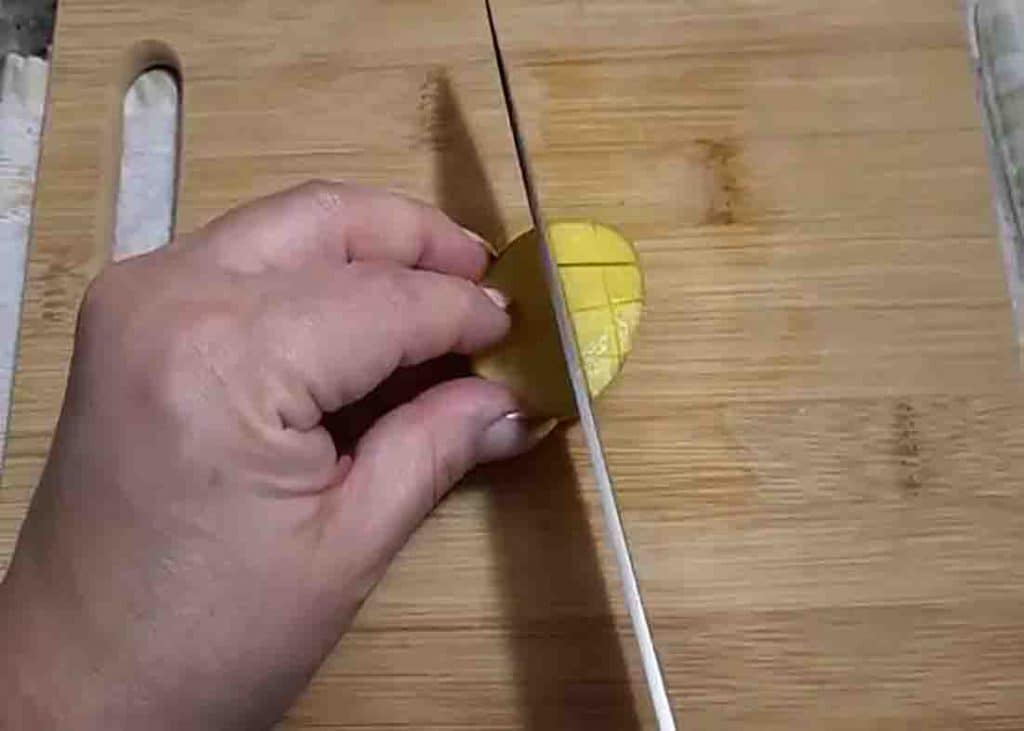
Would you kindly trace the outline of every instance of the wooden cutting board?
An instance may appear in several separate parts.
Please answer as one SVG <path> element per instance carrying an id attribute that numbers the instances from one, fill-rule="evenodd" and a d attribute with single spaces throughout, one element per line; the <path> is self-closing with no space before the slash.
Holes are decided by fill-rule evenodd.
<path id="1" fill-rule="evenodd" d="M 647 277 L 648 304 L 633 356 L 598 410 L 677 716 L 688 728 L 1020 728 L 1024 722 L 1024 405 L 959 3 L 954 0 L 693 0 L 666 2 L 502 0 L 498 18 L 548 217 L 594 217 L 635 238 Z M 134 74 L 155 61 L 179 66 L 184 98 L 179 230 L 189 230 L 234 203 L 316 175 L 390 186 L 430 199 L 490 237 L 504 237 L 528 226 L 480 2 L 311 2 L 61 0 L 7 460 L 0 495 L 0 561 L 6 563 L 60 405 L 78 300 L 109 251 L 121 95 Z M 625 729 L 651 724 L 633 646 L 602 537 L 578 433 L 572 427 L 520 461 L 473 475 L 416 534 L 282 727 L 286 728 Z"/>

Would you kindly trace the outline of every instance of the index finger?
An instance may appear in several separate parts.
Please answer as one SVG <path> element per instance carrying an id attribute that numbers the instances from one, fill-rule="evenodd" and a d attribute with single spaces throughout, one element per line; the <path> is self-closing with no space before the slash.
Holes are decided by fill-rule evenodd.
<path id="1" fill-rule="evenodd" d="M 343 265 L 355 260 L 388 262 L 478 280 L 486 269 L 492 249 L 477 235 L 461 227 L 438 209 L 428 204 L 393 192 L 335 182 L 311 181 L 232 210 L 207 225 L 206 232 L 219 264 L 232 271 L 255 273 L 273 269 L 293 270 L 310 265 Z"/>

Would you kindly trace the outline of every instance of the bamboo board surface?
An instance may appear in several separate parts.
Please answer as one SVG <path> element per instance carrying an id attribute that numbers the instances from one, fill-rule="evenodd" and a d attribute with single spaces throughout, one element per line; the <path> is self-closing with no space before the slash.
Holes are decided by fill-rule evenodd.
<path id="1" fill-rule="evenodd" d="M 616 226 L 636 241 L 648 284 L 645 318 L 624 373 L 599 405 L 599 418 L 676 712 L 684 728 L 1020 728 L 1024 722 L 1024 402 L 959 5 L 953 0 L 741 0 L 666 2 L 500 0 L 498 21 L 548 217 L 592 217 Z M 107 253 L 117 158 L 117 115 L 126 83 L 148 62 L 175 60 L 183 74 L 183 144 L 178 230 L 189 230 L 232 204 L 312 176 L 395 187 L 433 201 L 493 239 L 520 232 L 528 221 L 491 56 L 482 4 L 472 2 L 303 3 L 61 0 L 9 440 L 0 499 L 0 567 L 7 561 L 59 409 L 78 300 Z M 571 427 L 527 459 L 472 475 L 409 543 L 282 728 L 626 728 L 651 725 L 632 642 L 602 535 L 579 436 Z"/>

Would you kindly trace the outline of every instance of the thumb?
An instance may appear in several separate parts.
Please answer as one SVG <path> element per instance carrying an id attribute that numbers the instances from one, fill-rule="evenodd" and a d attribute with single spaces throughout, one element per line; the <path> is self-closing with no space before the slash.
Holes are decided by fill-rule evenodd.
<path id="1" fill-rule="evenodd" d="M 529 421 L 519 412 L 513 395 L 501 385 L 478 378 L 463 378 L 438 385 L 385 415 L 363 436 L 356 447 L 353 464 L 341 484 L 324 496 L 336 503 L 328 508 L 329 520 L 336 524 L 327 530 L 339 543 L 337 556 L 358 557 L 366 569 L 383 568 L 416 527 L 451 487 L 477 464 L 512 457 L 531 449 L 555 426 L 555 420 L 539 423 Z"/>

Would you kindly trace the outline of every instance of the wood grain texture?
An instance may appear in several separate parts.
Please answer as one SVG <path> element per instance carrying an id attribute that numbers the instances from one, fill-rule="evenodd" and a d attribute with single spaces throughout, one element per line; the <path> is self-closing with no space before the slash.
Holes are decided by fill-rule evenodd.
<path id="1" fill-rule="evenodd" d="M 498 20 L 548 216 L 600 218 L 635 238 L 647 278 L 647 309 L 631 359 L 598 408 L 611 464 L 677 714 L 685 728 L 1018 728 L 1024 725 L 1024 403 L 959 6 L 954 0 L 595 2 L 499 1 Z M 0 499 L 0 560 L 6 561 L 59 408 L 77 305 L 86 283 L 106 256 L 120 90 L 142 61 L 164 54 L 178 60 L 185 83 L 179 229 L 188 230 L 235 202 L 315 175 L 397 187 L 435 201 L 494 238 L 517 233 L 528 221 L 478 2 L 305 3 L 288 8 L 238 0 L 223 3 L 66 0 L 61 5 L 8 453 Z M 571 428 L 522 461 L 473 474 L 413 538 L 282 728 L 631 728 L 650 724 L 634 652 L 601 533 L 578 434 Z"/>

